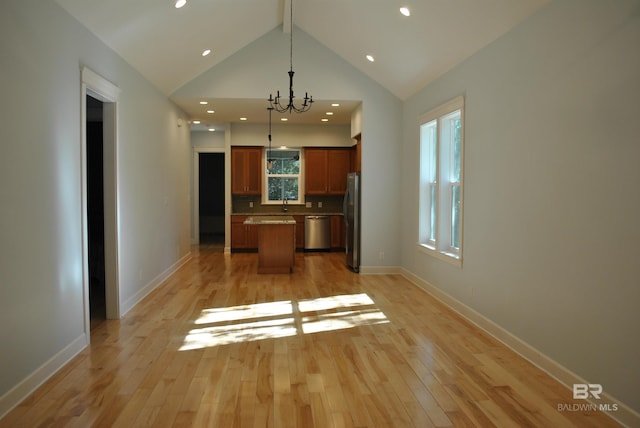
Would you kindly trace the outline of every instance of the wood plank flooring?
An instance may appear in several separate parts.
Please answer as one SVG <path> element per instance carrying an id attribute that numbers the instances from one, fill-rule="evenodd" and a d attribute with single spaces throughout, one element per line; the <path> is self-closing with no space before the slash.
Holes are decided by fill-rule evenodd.
<path id="1" fill-rule="evenodd" d="M 559 411 L 558 404 L 578 404 L 567 389 L 401 277 L 392 275 L 358 275 L 346 270 L 342 253 L 296 254 L 295 272 L 290 275 L 257 275 L 257 254 L 222 254 L 203 246 L 194 248 L 194 258 L 119 321 L 106 321 L 93 329 L 90 346 L 0 421 L 0 427 L 62 426 L 67 427 L 387 427 L 609 427 L 618 425 L 599 411 Z"/>

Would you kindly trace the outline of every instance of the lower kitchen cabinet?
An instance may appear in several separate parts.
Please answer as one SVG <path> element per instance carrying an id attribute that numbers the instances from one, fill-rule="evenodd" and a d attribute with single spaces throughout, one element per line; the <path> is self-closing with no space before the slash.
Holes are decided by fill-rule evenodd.
<path id="1" fill-rule="evenodd" d="M 295 234 L 296 236 L 296 249 L 304 249 L 305 242 L 305 232 L 304 228 L 305 222 L 305 216 L 299 215 L 295 215 L 294 218 L 296 222 Z"/>
<path id="2" fill-rule="evenodd" d="M 253 251 L 258 249 L 258 226 L 252 225 L 245 225 L 244 222 L 248 217 L 243 215 L 231 215 L 231 250 L 246 250 Z M 331 247 L 337 249 L 343 249 L 345 246 L 345 235 L 346 231 L 342 215 L 332 215 L 330 220 L 331 230 Z M 303 250 L 305 246 L 305 215 L 293 215 L 296 222 L 295 233 L 296 250 Z"/>
<path id="3" fill-rule="evenodd" d="M 257 226 L 251 225 L 245 225 L 244 222 L 248 216 L 231 216 L 231 249 L 257 250 L 258 246 L 258 235 Z"/>
<path id="4" fill-rule="evenodd" d="M 345 248 L 346 238 L 346 226 L 344 222 L 344 217 L 341 215 L 333 215 L 330 220 L 331 224 L 331 247 L 337 249 L 341 249 Z"/>

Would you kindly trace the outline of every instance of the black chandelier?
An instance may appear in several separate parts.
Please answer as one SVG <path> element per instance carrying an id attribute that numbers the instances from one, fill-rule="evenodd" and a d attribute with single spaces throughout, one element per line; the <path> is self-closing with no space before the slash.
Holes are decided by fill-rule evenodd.
<path id="1" fill-rule="evenodd" d="M 273 167 L 273 160 L 271 157 L 272 150 L 271 146 L 272 142 L 272 132 L 271 128 L 272 122 L 272 112 L 275 108 L 270 106 L 266 109 L 269 111 L 269 126 L 268 141 L 267 162 L 267 171 L 272 171 Z"/>
<path id="2" fill-rule="evenodd" d="M 292 62 L 293 42 L 293 0 L 290 0 L 290 26 L 291 24 L 290 33 L 290 71 L 288 72 L 289 78 L 289 96 L 287 105 L 283 105 L 280 94 L 278 89 L 275 99 L 270 93 L 269 99 L 270 107 L 280 113 L 290 112 L 302 113 L 307 111 L 310 109 L 314 99 L 306 93 L 301 106 L 297 107 L 294 103 L 293 79 L 294 75 Z"/>

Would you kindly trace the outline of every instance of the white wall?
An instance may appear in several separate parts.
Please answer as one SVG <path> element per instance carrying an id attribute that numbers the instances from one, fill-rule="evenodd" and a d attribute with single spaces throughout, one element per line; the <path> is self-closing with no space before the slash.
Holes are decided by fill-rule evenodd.
<path id="1" fill-rule="evenodd" d="M 402 264 L 409 271 L 503 327 L 582 378 L 603 385 L 605 391 L 639 412 L 640 310 L 640 265 L 637 260 L 640 246 L 640 120 L 640 1 L 610 1 L 556 0 L 527 21 L 408 100 L 404 105 L 402 199 L 406 216 L 402 230 Z M 418 115 L 460 94 L 466 96 L 465 151 L 464 240 L 463 269 L 459 269 L 419 252 L 416 245 L 418 230 Z"/>
<path id="2" fill-rule="evenodd" d="M 213 132 L 205 131 L 192 131 L 190 135 L 191 135 L 191 144 L 194 149 L 205 148 L 220 148 L 224 149 L 225 145 L 225 131 L 217 131 Z"/>
<path id="3" fill-rule="evenodd" d="M 309 92 L 317 100 L 347 99 L 352 100 L 362 100 L 362 248 L 362 267 L 398 266 L 400 262 L 400 145 L 402 104 L 400 100 L 298 28 L 294 28 L 294 63 L 296 87 Z M 289 54 L 289 36 L 276 28 L 176 91 L 171 98 L 217 97 L 222 98 L 261 98 L 288 84 Z M 378 254 L 385 251 L 385 260 L 379 260 Z M 262 130 L 261 138 L 267 139 Z M 232 130 L 231 141 L 235 138 Z"/>
<path id="4" fill-rule="evenodd" d="M 5 0 L 0 5 L 0 86 L 3 97 L 0 109 L 3 120 L 0 129 L 0 285 L 0 415 L 18 397 L 57 368 L 56 364 L 69 357 L 87 342 L 84 336 L 81 183 L 81 65 L 85 65 L 121 88 L 118 117 L 118 172 L 120 243 L 120 307 L 124 313 L 157 277 L 189 253 L 189 135 L 187 127 L 177 128 L 178 118 L 186 119 L 179 110 L 121 59 L 53 2 L 33 0 Z"/>
<path id="5" fill-rule="evenodd" d="M 350 125 L 286 125 L 274 124 L 272 127 L 272 147 L 288 146 L 293 147 L 324 146 L 351 147 L 354 142 L 350 137 Z M 234 124 L 231 124 L 230 134 L 231 145 L 236 146 L 268 146 L 268 126 L 264 124 Z"/>

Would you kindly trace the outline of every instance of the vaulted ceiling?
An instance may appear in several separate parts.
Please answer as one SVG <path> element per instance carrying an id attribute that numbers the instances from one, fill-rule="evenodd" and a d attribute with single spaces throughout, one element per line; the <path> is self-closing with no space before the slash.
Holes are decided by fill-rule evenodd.
<path id="1" fill-rule="evenodd" d="M 293 24 L 401 99 L 405 99 L 518 24 L 550 0 L 293 0 Z M 175 8 L 175 0 L 56 0 L 60 5 L 170 98 L 176 90 L 276 27 L 290 31 L 290 0 L 190 0 L 180 9 Z M 411 14 L 408 18 L 399 12 L 401 6 L 409 7 Z M 373 55 L 375 62 L 368 61 L 365 55 Z M 206 49 L 212 50 L 208 56 L 201 56 Z"/>

